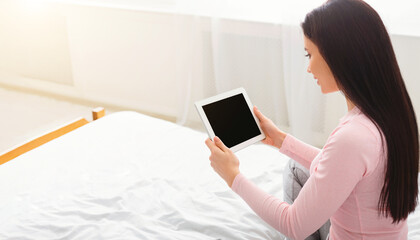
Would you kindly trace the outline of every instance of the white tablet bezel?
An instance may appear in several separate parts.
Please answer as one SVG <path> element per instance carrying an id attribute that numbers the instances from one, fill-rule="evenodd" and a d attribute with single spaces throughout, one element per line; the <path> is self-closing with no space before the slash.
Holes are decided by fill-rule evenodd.
<path id="1" fill-rule="evenodd" d="M 244 88 L 238 88 L 233 90 L 219 94 L 215 96 L 199 101 L 194 102 L 199 115 L 203 122 L 209 136 L 212 141 L 216 135 L 213 130 L 203 109 L 203 106 L 227 98 L 240 94 L 242 94 L 257 125 L 260 132 L 260 134 L 254 137 L 236 145 L 229 148 L 234 152 L 235 152 L 259 141 L 264 139 L 265 135 L 260 126 L 258 118 L 255 115 L 253 111 L 253 106 Z"/>

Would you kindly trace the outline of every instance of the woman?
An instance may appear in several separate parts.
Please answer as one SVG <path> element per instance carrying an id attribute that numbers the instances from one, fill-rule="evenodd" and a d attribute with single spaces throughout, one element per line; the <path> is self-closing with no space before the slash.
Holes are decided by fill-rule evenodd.
<path id="1" fill-rule="evenodd" d="M 322 149 L 318 149 L 302 142 L 280 130 L 255 107 L 254 112 L 259 119 L 266 138 L 263 143 L 276 147 L 309 170 L 310 176 L 291 205 L 264 193 L 239 172 L 239 162 L 235 155 L 215 136 L 214 142 L 207 138 L 206 143 L 211 152 L 211 165 L 235 192 L 242 197 L 259 216 L 282 233 L 293 239 L 305 239 L 330 219 L 329 239 L 407 239 L 407 215 L 414 211 L 417 203 L 419 146 L 418 129 L 411 101 L 406 90 L 386 28 L 376 11 L 363 1 L 357 0 L 331 0 L 307 14 L 302 25 L 305 49 L 309 58 L 309 65 L 307 71 L 313 75 L 324 94 L 341 90 L 347 101 L 348 113 L 342 118 Z"/>

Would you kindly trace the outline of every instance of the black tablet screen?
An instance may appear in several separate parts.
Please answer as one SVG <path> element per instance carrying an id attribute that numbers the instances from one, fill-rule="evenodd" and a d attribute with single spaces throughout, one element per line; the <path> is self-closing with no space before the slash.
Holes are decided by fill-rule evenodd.
<path id="1" fill-rule="evenodd" d="M 242 93 L 204 106 L 202 107 L 216 136 L 218 136 L 223 142 L 229 148 L 252 138 L 261 134 L 261 133 L 256 123 L 244 97 Z"/>

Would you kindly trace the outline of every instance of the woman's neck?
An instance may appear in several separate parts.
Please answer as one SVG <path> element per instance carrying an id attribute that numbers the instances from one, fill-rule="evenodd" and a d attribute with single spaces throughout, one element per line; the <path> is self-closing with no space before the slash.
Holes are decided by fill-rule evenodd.
<path id="1" fill-rule="evenodd" d="M 348 111 L 351 111 L 355 106 L 350 100 L 346 98 L 347 105 L 348 109 Z"/>

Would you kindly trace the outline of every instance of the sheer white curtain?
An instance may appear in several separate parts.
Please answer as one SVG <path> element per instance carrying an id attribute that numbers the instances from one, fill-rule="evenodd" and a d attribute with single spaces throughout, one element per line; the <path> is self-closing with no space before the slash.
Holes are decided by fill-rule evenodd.
<path id="1" fill-rule="evenodd" d="M 330 97 L 329 104 L 327 98 L 321 92 L 312 75 L 306 72 L 308 61 L 304 55 L 303 34 L 299 26 L 283 24 L 265 24 L 234 22 L 228 20 L 212 19 L 212 42 L 214 77 L 217 93 L 242 86 L 247 90 L 253 102 L 257 106 L 282 129 L 307 142 L 318 146 L 322 146 L 330 132 L 336 126 L 339 116 L 345 113 L 346 106 L 343 97 L 336 94 Z M 337 114 L 328 114 L 332 112 Z"/>
<path id="2" fill-rule="evenodd" d="M 282 46 L 280 25 L 254 23 L 217 19 L 212 19 L 211 24 L 213 61 L 215 88 L 217 93 L 240 87 L 244 87 L 255 105 L 275 122 L 283 127 L 287 127 L 289 123 L 284 87 Z"/>
<path id="3" fill-rule="evenodd" d="M 200 121 L 192 104 L 199 99 L 239 87 L 244 87 L 255 105 L 282 129 L 307 142 L 321 147 L 330 133 L 338 123 L 338 119 L 346 113 L 347 107 L 343 96 L 339 93 L 323 95 L 311 74 L 306 73 L 308 61 L 304 56 L 303 34 L 299 25 L 307 12 L 325 1 L 306 0 L 296 1 L 253 0 L 243 1 L 236 0 L 192 1 L 178 1 L 179 14 L 174 15 L 175 25 L 179 34 L 176 44 L 178 51 L 177 75 L 175 79 L 179 82 L 178 123 L 188 125 Z M 392 19 L 396 17 L 385 10 L 388 3 L 370 0 L 371 4 L 381 13 L 386 12 L 383 17 L 386 24 L 392 22 L 390 29 L 400 29 Z M 410 18 L 411 22 L 416 21 Z"/>
<path id="4" fill-rule="evenodd" d="M 303 35 L 299 25 L 300 21 L 297 17 L 289 14 L 285 8 L 278 7 L 279 16 L 277 20 L 272 18 L 272 22 L 245 21 L 226 17 L 230 6 L 228 1 L 225 5 L 218 5 L 219 12 L 207 12 L 208 16 L 184 15 L 174 16 L 176 29 L 179 33 L 175 42 L 178 50 L 177 74 L 176 79 L 179 84 L 179 97 L 177 123 L 187 125 L 199 120 L 193 105 L 197 100 L 239 87 L 244 87 L 248 93 L 254 105 L 258 106 L 263 113 L 271 119 L 283 130 L 307 142 L 318 146 L 322 146 L 331 130 L 335 127 L 336 121 L 325 121 L 326 114 L 327 100 L 321 93 L 312 76 L 306 72 L 307 66 L 307 60 L 304 55 Z M 333 108 L 343 113 L 345 108 L 345 104 L 333 104 Z M 248 9 L 236 9 L 236 13 L 244 14 Z M 271 8 L 266 11 L 278 11 Z M 332 115 L 337 119 L 339 114 Z M 306 13 L 302 13 L 301 20 Z"/>
<path id="5" fill-rule="evenodd" d="M 326 98 L 322 94 L 319 87 L 316 83 L 311 74 L 307 73 L 308 59 L 304 57 L 304 53 L 303 34 L 300 28 L 295 25 L 283 25 L 282 30 L 283 73 L 285 81 L 285 93 L 288 110 L 288 114 L 290 119 L 291 133 L 305 141 L 319 146 L 322 145 L 330 131 L 334 126 L 326 126 L 325 118 L 330 116 L 326 116 Z M 345 107 L 337 105 L 338 108 Z"/>

